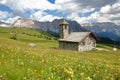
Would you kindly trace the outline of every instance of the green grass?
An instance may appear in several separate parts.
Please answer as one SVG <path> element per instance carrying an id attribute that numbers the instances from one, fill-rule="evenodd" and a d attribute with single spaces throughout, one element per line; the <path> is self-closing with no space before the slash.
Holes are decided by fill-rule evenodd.
<path id="1" fill-rule="evenodd" d="M 46 33 L 38 31 L 38 30 L 23 28 L 13 28 L 15 29 L 9 28 L 0 28 L 0 80 L 120 80 L 120 50 L 119 48 L 116 52 L 112 50 L 112 47 L 102 44 L 97 44 L 98 47 L 101 48 L 107 49 L 108 51 L 103 50 L 99 51 L 95 50 L 93 51 L 81 52 L 66 50 L 59 50 L 58 47 L 58 42 L 55 40 L 49 40 L 46 36 L 50 38 L 55 38 L 50 35 Z M 8 34 L 15 31 L 17 32 L 16 40 L 9 38 L 14 35 Z M 37 47 L 32 47 L 27 45 L 30 43 L 35 43 Z M 44 37 L 42 37 L 38 36 L 40 35 Z"/>

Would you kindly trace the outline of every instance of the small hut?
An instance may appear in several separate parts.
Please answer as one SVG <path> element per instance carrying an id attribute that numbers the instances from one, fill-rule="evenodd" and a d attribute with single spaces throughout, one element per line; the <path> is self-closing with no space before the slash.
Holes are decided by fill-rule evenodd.
<path id="1" fill-rule="evenodd" d="M 96 40 L 98 40 L 98 38 L 91 32 L 75 32 L 69 33 L 69 23 L 67 21 L 63 20 L 61 24 L 60 22 L 60 39 L 58 40 L 59 42 L 59 48 L 62 49 L 70 50 L 83 51 L 88 51 L 96 49 Z"/>

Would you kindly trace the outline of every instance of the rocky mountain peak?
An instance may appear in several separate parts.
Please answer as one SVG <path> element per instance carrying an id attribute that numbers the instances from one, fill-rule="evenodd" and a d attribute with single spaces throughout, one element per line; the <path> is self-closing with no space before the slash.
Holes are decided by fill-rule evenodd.
<path id="1" fill-rule="evenodd" d="M 19 18 L 15 23 L 14 22 L 12 26 L 15 27 L 25 27 L 32 28 L 34 26 L 32 26 L 34 23 L 35 22 L 31 19 L 23 19 Z"/>

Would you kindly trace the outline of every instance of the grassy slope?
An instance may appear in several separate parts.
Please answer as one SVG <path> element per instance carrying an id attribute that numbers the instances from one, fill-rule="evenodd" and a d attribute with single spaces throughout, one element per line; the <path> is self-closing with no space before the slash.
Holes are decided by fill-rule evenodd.
<path id="1" fill-rule="evenodd" d="M 33 29 L 19 28 L 13 28 L 15 29 L 9 28 L 0 28 L 0 80 L 120 80 L 120 52 L 119 48 L 116 52 L 112 51 L 112 48 L 108 46 L 100 44 L 98 44 L 98 47 L 102 47 L 106 49 L 108 49 L 108 51 L 94 51 L 84 52 L 80 52 L 65 50 L 59 50 L 58 47 L 58 42 L 54 40 L 47 40 L 55 38 L 45 33 L 37 31 Z M 18 39 L 16 40 L 10 39 L 11 36 L 13 36 L 13 34 L 9 34 L 12 32 L 16 32 L 17 34 L 16 38 Z M 34 47 L 28 46 L 29 42 L 30 44 L 31 42 L 36 44 L 36 47 Z"/>

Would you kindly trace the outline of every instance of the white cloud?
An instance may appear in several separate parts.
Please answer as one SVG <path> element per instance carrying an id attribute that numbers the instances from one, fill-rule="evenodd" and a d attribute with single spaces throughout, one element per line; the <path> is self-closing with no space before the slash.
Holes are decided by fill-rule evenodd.
<path id="1" fill-rule="evenodd" d="M 113 22 L 119 25 L 120 25 L 120 3 L 115 3 L 112 5 L 106 5 L 100 8 L 100 10 L 93 13 L 89 16 L 85 17 L 86 16 L 81 17 L 80 18 L 78 14 L 75 13 L 77 12 L 70 12 L 72 13 L 68 16 L 67 17 L 67 18 L 76 20 L 77 21 L 80 23 L 96 22 Z"/>
<path id="2" fill-rule="evenodd" d="M 37 11 L 30 15 L 31 18 L 35 20 L 39 20 L 45 13 L 42 11 Z"/>
<path id="3" fill-rule="evenodd" d="M 61 8 L 58 9 L 64 12 L 69 12 L 70 13 L 75 12 L 79 13 L 77 12 L 83 12 L 81 13 L 93 11 L 95 8 L 100 8 L 109 4 L 113 4 L 118 0 L 56 0 L 55 3 L 55 4 L 60 6 Z"/>
<path id="4" fill-rule="evenodd" d="M 120 3 L 117 3 L 113 5 L 112 6 L 108 5 L 104 7 L 102 7 L 100 11 L 97 15 L 99 15 L 98 20 L 100 22 L 104 22 L 102 21 L 107 22 L 113 22 L 119 25 L 120 25 Z"/>
<path id="5" fill-rule="evenodd" d="M 44 15 L 46 16 L 42 16 L 39 20 L 40 21 L 50 21 L 50 22 L 54 20 L 55 19 L 59 19 L 61 18 L 56 16 L 50 15 Z"/>
<path id="6" fill-rule="evenodd" d="M 55 4 L 59 6 L 59 10 L 66 13 L 69 13 L 73 11 L 77 11 L 78 8 L 77 7 L 78 5 L 73 2 L 75 1 L 69 0 L 56 0 L 55 3 Z"/>
<path id="7" fill-rule="evenodd" d="M 58 7 L 56 5 L 51 3 L 46 0 L 1 0 L 0 3 L 1 4 L 8 6 L 11 10 L 13 10 L 14 15 L 20 15 L 21 16 L 25 14 L 25 12 L 29 10 L 30 11 L 31 10 L 35 10 L 33 9 L 37 10 L 35 9 L 42 10 L 54 10 Z"/>
<path id="8" fill-rule="evenodd" d="M 108 6 L 102 7 L 100 11 L 103 13 L 106 13 L 110 11 L 111 6 L 110 5 L 106 5 Z"/>
<path id="9" fill-rule="evenodd" d="M 56 16 L 50 15 L 42 11 L 38 11 L 34 13 L 31 15 L 31 17 L 32 19 L 42 21 L 52 21 L 57 18 L 57 19 L 61 18 Z"/>
<path id="10" fill-rule="evenodd" d="M 111 5 L 113 6 L 107 5 L 101 8 L 100 12 L 103 13 L 109 14 L 113 14 L 120 13 L 120 3 L 115 3 L 117 4 Z"/>
<path id="11" fill-rule="evenodd" d="M 118 19 L 119 15 L 118 14 L 120 13 L 120 9 L 118 8 L 120 8 L 119 4 L 120 0 L 56 0 L 55 3 L 56 5 L 60 6 L 59 11 L 64 12 L 62 13 L 66 13 L 70 14 L 66 17 L 69 19 L 77 20 L 79 23 L 94 22 L 96 21 L 101 22 L 112 22 L 112 21 L 116 23 L 119 23 Z M 87 16 L 87 17 L 83 15 L 83 17 L 80 17 L 79 14 L 82 14 L 91 12 L 95 10 L 96 8 L 101 10 L 99 11 L 97 11 L 93 13 L 89 16 Z M 118 20 L 113 20 L 113 19 L 117 19 Z M 111 5 L 113 6 L 110 6 Z"/>
<path id="12" fill-rule="evenodd" d="M 13 15 L 18 16 L 22 16 L 21 17 L 25 15 L 29 15 L 30 17 L 30 18 L 41 21 L 51 21 L 56 18 L 60 18 L 59 17 L 52 15 L 46 12 L 43 11 L 48 10 L 58 10 L 56 11 L 61 12 L 67 14 L 67 18 L 69 19 L 76 20 L 80 23 L 93 22 L 95 21 L 100 22 L 113 22 L 117 24 L 120 24 L 120 0 L 55 0 L 55 4 L 50 3 L 48 0 L 0 0 L 0 4 L 2 4 L 9 7 L 13 12 L 14 14 L 11 16 L 13 17 Z M 8 12 L 0 12 L 0 19 L 7 18 L 9 14 Z M 91 15 L 87 16 L 84 16 L 85 13 L 89 13 L 92 12 Z M 95 11 L 95 9 L 100 9 L 99 11 Z M 79 14 L 83 14 L 82 17 L 80 16 L 79 15 Z M 7 20 L 11 19 L 12 20 L 13 18 L 10 18 Z M 28 10 L 29 14 L 27 12 Z M 64 16 L 63 14 L 62 16 Z"/>
<path id="13" fill-rule="evenodd" d="M 79 4 L 80 7 L 85 8 L 100 8 L 107 5 L 112 4 L 113 4 L 118 0 L 74 0 L 75 3 Z"/>
<path id="14" fill-rule="evenodd" d="M 8 12 L 4 11 L 0 11 L 0 19 L 4 19 L 9 17 L 10 15 Z"/>
<path id="15" fill-rule="evenodd" d="M 22 18 L 20 16 L 16 16 L 16 17 L 9 18 L 5 21 L 3 22 L 10 23 L 14 23 L 18 18 Z"/>

